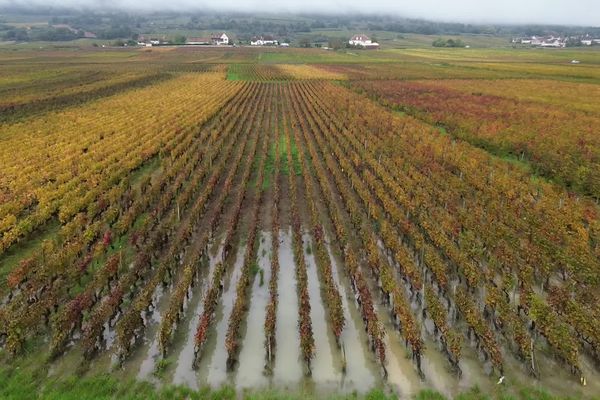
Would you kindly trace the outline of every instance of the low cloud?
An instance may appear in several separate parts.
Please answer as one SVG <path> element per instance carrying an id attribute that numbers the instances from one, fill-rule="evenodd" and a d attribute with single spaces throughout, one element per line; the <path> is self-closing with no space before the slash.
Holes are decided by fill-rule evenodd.
<path id="1" fill-rule="evenodd" d="M 222 0 L 218 2 L 183 0 L 173 0 L 169 1 L 155 0 L 136 1 L 130 0 L 0 0 L 0 7 L 17 6 L 33 8 L 40 7 L 73 8 L 78 9 L 142 11 L 230 11 L 249 12 L 332 13 L 336 14 L 351 13 L 381 14 L 420 18 L 450 22 L 483 23 L 531 23 L 600 26 L 600 5 L 597 0 L 530 0 L 526 1 L 516 0 L 456 0 L 452 1 L 434 0 L 403 1 L 377 0 L 259 0 Z"/>

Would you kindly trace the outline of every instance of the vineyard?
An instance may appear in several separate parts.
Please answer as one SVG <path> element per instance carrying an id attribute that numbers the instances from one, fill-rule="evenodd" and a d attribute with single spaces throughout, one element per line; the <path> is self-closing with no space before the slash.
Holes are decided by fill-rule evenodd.
<path id="1" fill-rule="evenodd" d="M 416 115 L 430 123 L 439 125 L 454 132 L 457 137 L 501 155 L 509 155 L 516 158 L 530 160 L 535 172 L 551 178 L 568 187 L 600 199 L 600 158 L 597 128 L 600 124 L 598 113 L 566 109 L 560 104 L 551 105 L 540 102 L 530 102 L 525 99 L 504 98 L 494 94 L 483 94 L 490 82 L 472 84 L 470 89 L 459 89 L 470 86 L 457 82 L 450 85 L 444 82 L 430 81 L 393 82 L 387 81 L 368 82 L 364 80 L 356 86 L 381 99 L 387 104 Z M 587 89 L 572 85 L 562 85 L 561 90 L 552 91 L 556 99 L 563 99 L 570 94 L 572 104 L 576 106 L 580 100 L 578 92 L 588 93 Z M 519 93 L 539 93 L 538 87 L 546 84 L 532 85 L 524 90 L 518 82 L 512 82 L 511 88 L 519 87 Z M 596 85 L 590 85 L 589 93 L 593 94 Z M 593 98 L 596 105 L 599 99 L 597 93 Z M 543 98 L 553 98 L 548 92 Z M 506 89 L 501 89 L 501 93 L 508 93 Z"/>
<path id="2" fill-rule="evenodd" d="M 318 80 L 322 79 L 335 80 L 341 80 L 346 79 L 345 74 L 328 71 L 328 70 L 305 64 L 300 65 L 294 64 L 268 64 L 264 65 L 258 64 L 232 64 L 228 66 L 228 79 L 233 80 L 258 81 L 266 82 L 273 81 L 306 80 Z"/>
<path id="3" fill-rule="evenodd" d="M 532 382 L 555 393 L 591 398 L 600 392 L 600 233 L 597 90 L 578 98 L 581 83 L 552 81 L 547 92 L 536 90 L 536 81 L 500 80 L 502 86 L 487 86 L 484 80 L 417 80 L 374 77 L 381 65 L 255 63 L 250 50 L 207 50 L 205 64 L 197 62 L 202 55 L 187 49 L 139 54 L 143 61 L 128 68 L 116 59 L 99 71 L 80 65 L 66 73 L 29 69 L 0 78 L 1 110 L 10 110 L 0 123 L 0 359 L 6 366 L 33 357 L 51 376 L 114 371 L 127 377 L 198 388 L 231 385 L 238 389 L 272 387 L 352 392 L 383 386 L 406 399 L 429 387 L 450 396 L 475 385 L 493 391 L 499 378 L 516 391 Z M 517 156 L 519 162 L 497 156 L 502 152 Z M 559 97 L 570 99 L 569 106 L 561 107 Z M 389 74 L 403 70 L 400 62 Z"/>

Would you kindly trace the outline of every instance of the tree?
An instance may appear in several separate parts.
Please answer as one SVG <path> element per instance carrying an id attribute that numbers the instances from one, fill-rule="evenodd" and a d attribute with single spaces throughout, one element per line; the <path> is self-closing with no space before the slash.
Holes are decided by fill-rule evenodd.
<path id="1" fill-rule="evenodd" d="M 3 36 L 5 40 L 14 41 L 26 41 L 30 38 L 29 37 L 26 30 L 24 29 L 11 29 L 4 33 Z"/>
<path id="2" fill-rule="evenodd" d="M 454 48 L 465 47 L 465 46 L 464 42 L 460 39 L 449 39 L 445 40 L 441 38 L 439 38 L 434 41 L 433 40 L 432 46 L 435 47 L 445 47 Z"/>
<path id="3" fill-rule="evenodd" d="M 566 47 L 581 47 L 582 45 L 582 43 L 580 39 L 575 37 L 571 37 L 566 40 Z"/>
<path id="4" fill-rule="evenodd" d="M 309 38 L 305 37 L 304 37 L 299 40 L 299 46 L 305 48 L 310 48 L 311 46 L 311 42 Z"/>
<path id="5" fill-rule="evenodd" d="M 330 40 L 329 38 L 328 46 L 333 49 L 336 50 L 340 49 L 344 47 L 345 41 L 340 38 L 331 38 Z"/>
<path id="6" fill-rule="evenodd" d="M 446 47 L 446 41 L 444 39 L 440 38 L 434 40 L 432 44 L 433 47 Z"/>
<path id="7" fill-rule="evenodd" d="M 181 35 L 176 35 L 173 42 L 175 44 L 185 44 L 185 43 L 187 39 L 185 36 Z"/>

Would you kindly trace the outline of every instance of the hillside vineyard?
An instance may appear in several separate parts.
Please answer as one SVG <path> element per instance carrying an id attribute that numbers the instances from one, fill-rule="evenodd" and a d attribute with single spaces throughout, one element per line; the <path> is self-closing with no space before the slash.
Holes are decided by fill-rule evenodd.
<path id="1" fill-rule="evenodd" d="M 385 381 L 405 397 L 428 385 L 449 394 L 471 383 L 491 387 L 503 375 L 508 380 L 562 380 L 597 395 L 600 357 L 600 223 L 597 140 L 589 128 L 599 119 L 587 103 L 553 114 L 551 101 L 534 103 L 535 84 L 518 90 L 519 80 L 503 80 L 503 90 L 477 82 L 382 80 L 370 69 L 351 66 L 233 64 L 141 69 L 118 76 L 75 70 L 85 84 L 75 87 L 57 71 L 43 78 L 64 89 L 70 97 L 53 97 L 46 91 L 7 89 L 0 132 L 0 345 L 8 361 L 36 348 L 55 368 L 122 369 L 130 375 L 149 379 L 165 364 L 172 382 L 196 387 L 229 383 L 241 388 L 304 383 L 363 390 Z M 500 148 L 530 160 L 543 178 L 494 154 Z M 525 101 L 529 112 L 509 120 L 503 118 L 521 105 Z M 568 97 L 577 84 L 555 83 Z M 563 119 L 565 124 L 545 129 L 549 117 Z M 497 114 L 472 111 L 492 102 Z M 563 152 L 572 155 L 568 164 L 556 169 Z M 21 78 L 35 86 L 37 77 L 26 71 Z M 564 136 L 571 127 L 581 133 L 577 138 Z M 6 87 L 24 84 L 16 79 L 0 83 Z M 518 133 L 531 126 L 532 140 Z M 568 114 L 583 115 L 570 122 Z"/>

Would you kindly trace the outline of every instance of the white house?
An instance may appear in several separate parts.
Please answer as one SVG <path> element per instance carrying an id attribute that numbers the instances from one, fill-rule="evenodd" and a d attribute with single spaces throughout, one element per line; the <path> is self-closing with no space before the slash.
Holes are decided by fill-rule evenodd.
<path id="1" fill-rule="evenodd" d="M 217 45 L 228 45 L 229 43 L 229 37 L 224 32 L 220 35 L 216 34 L 211 35 L 212 43 L 212 44 Z"/>
<path id="2" fill-rule="evenodd" d="M 593 42 L 592 39 L 582 39 L 581 42 L 581 44 L 587 46 L 591 46 Z"/>
<path id="3" fill-rule="evenodd" d="M 367 48 L 378 48 L 379 46 L 378 42 L 373 42 L 369 37 L 364 34 L 357 34 L 359 35 L 355 35 L 349 40 L 349 44 L 353 46 L 357 46 Z"/>
<path id="4" fill-rule="evenodd" d="M 551 37 L 544 40 L 543 41 L 540 46 L 543 47 L 557 48 L 561 48 L 566 46 L 566 42 L 558 38 Z"/>
<path id="5" fill-rule="evenodd" d="M 534 36 L 533 36 L 530 43 L 531 45 L 538 46 L 542 45 L 543 41 L 541 38 Z"/>
<path id="6" fill-rule="evenodd" d="M 278 45 L 278 41 L 271 36 L 269 35 L 264 35 L 266 36 L 253 37 L 250 42 L 251 46 L 274 46 Z"/>
<path id="7" fill-rule="evenodd" d="M 186 41 L 187 45 L 229 45 L 229 40 L 228 36 L 224 33 L 221 34 L 213 34 L 209 37 L 188 37 Z"/>
<path id="8" fill-rule="evenodd" d="M 566 47 L 567 37 L 556 37 L 552 35 L 544 37 L 536 36 L 518 38 L 513 40 L 514 43 L 518 43 L 530 45 L 535 47 L 556 48 L 562 48 Z M 591 39 L 587 37 L 578 38 L 580 37 L 572 37 L 572 39 L 581 40 L 582 44 L 586 45 L 590 45 L 593 43 L 586 43 Z"/>

